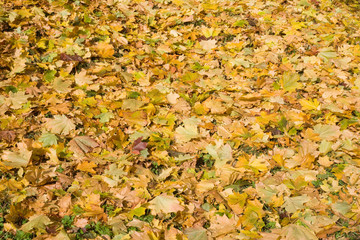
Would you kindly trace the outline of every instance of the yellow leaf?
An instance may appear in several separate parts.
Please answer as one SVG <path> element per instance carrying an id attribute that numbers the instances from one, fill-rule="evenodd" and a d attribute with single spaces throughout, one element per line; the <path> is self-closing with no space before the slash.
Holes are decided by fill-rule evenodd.
<path id="1" fill-rule="evenodd" d="M 296 73 L 286 72 L 283 76 L 280 82 L 281 85 L 284 90 L 291 92 L 301 87 L 300 83 L 298 83 L 298 82 L 300 78 L 299 74 Z"/>
<path id="2" fill-rule="evenodd" d="M 101 42 L 96 45 L 95 49 L 98 55 L 103 58 L 111 58 L 115 52 L 114 49 L 114 48 L 111 44 L 103 42 Z"/>
<path id="3" fill-rule="evenodd" d="M 83 161 L 85 162 L 80 163 L 77 167 L 76 169 L 84 172 L 88 172 L 94 174 L 96 173 L 94 169 L 93 168 L 98 166 L 93 162 Z"/>
<path id="4" fill-rule="evenodd" d="M 281 166 L 283 167 L 284 165 L 284 161 L 283 156 L 279 154 L 276 154 L 273 156 L 273 160 Z"/>
<path id="5" fill-rule="evenodd" d="M 6 166 L 13 168 L 18 168 L 27 166 L 30 160 L 32 155 L 32 151 L 28 151 L 25 143 L 19 143 L 17 144 L 19 151 L 13 152 L 5 150 L 2 155 L 1 157 L 2 159 L 2 163 Z"/>
<path id="6" fill-rule="evenodd" d="M 321 107 L 320 104 L 317 99 L 312 99 L 308 100 L 303 99 L 299 100 L 299 101 L 302 107 L 302 110 L 320 110 Z"/>
<path id="7" fill-rule="evenodd" d="M 269 163 L 264 159 L 253 156 L 250 160 L 249 163 L 249 167 L 252 168 L 253 171 L 257 173 L 259 171 L 266 171 L 268 169 Z"/>

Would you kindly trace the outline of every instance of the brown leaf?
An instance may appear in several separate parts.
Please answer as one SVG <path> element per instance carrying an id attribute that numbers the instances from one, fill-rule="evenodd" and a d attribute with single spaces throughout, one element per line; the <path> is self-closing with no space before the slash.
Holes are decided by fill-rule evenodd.
<path id="1" fill-rule="evenodd" d="M 83 59 L 79 56 L 75 54 L 76 55 L 70 55 L 63 53 L 60 54 L 60 59 L 64 61 L 83 61 Z"/>
<path id="2" fill-rule="evenodd" d="M 143 137 L 139 137 L 139 138 L 135 140 L 132 146 L 132 153 L 136 154 L 140 154 L 140 151 L 144 150 L 145 148 L 146 150 L 147 144 L 148 143 L 141 141 Z"/>
<path id="3" fill-rule="evenodd" d="M 8 130 L 3 130 L 5 131 L 0 131 L 0 140 L 4 140 L 8 142 L 11 142 L 15 140 L 16 136 L 14 131 Z"/>

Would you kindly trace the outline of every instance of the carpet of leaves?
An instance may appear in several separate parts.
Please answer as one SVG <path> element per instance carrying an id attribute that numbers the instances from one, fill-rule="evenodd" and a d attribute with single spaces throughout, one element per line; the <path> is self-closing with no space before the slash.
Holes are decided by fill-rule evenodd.
<path id="1" fill-rule="evenodd" d="M 0 0 L 0 239 L 137 239 L 141 240 L 272 239 L 306 240 L 319 239 L 360 239 L 360 31 L 360 18 L 354 0 L 350 4 L 329 0 L 240 1 L 220 0 Z"/>

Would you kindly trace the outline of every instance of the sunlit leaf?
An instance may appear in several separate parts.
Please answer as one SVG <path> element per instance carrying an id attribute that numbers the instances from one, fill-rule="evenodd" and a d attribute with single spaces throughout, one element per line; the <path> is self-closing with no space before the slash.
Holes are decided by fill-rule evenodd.
<path id="1" fill-rule="evenodd" d="M 91 151 L 93 150 L 91 149 L 98 147 L 99 145 L 96 141 L 91 138 L 87 136 L 78 136 L 74 138 L 69 142 L 69 149 L 77 153 L 87 153 Z"/>
<path id="2" fill-rule="evenodd" d="M 282 77 L 280 82 L 283 89 L 290 92 L 294 91 L 302 86 L 301 85 L 299 82 L 298 82 L 300 78 L 299 74 L 290 72 L 286 72 Z"/>
<path id="3" fill-rule="evenodd" d="M 12 151 L 3 151 L 3 153 L 1 156 L 1 161 L 5 166 L 12 167 L 16 168 L 23 167 L 27 166 L 29 162 L 32 155 L 32 151 L 28 151 L 25 143 L 18 143 L 17 145 L 19 149 L 19 150 L 14 152 Z"/>
<path id="4" fill-rule="evenodd" d="M 39 141 L 42 142 L 44 147 L 50 146 L 52 145 L 56 145 L 57 143 L 58 138 L 57 137 L 55 134 L 45 132 L 40 136 Z"/>
<path id="5" fill-rule="evenodd" d="M 150 204 L 149 208 L 156 214 L 165 213 L 169 213 L 176 212 L 184 210 L 184 207 L 180 205 L 180 204 L 177 198 L 164 194 L 161 195 L 156 197 L 148 203 L 150 203 Z"/>
<path id="6" fill-rule="evenodd" d="M 23 225 L 22 224 L 21 230 L 26 232 L 30 232 L 33 228 L 34 229 L 41 231 L 45 231 L 46 226 L 52 223 L 52 221 L 45 215 L 34 215 L 30 217 L 28 222 Z"/>
<path id="7" fill-rule="evenodd" d="M 64 115 L 56 115 L 55 114 L 54 119 L 49 119 L 45 125 L 47 129 L 48 129 L 52 132 L 50 133 L 58 134 L 62 134 L 67 135 L 73 130 L 75 130 L 75 124 L 68 118 Z"/>

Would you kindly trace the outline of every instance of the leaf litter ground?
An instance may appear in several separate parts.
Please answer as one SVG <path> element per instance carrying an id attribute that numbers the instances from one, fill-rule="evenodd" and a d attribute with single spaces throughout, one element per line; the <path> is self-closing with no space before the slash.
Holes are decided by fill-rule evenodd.
<path id="1" fill-rule="evenodd" d="M 111 0 L 102 1 L 78 0 L 0 0 L 0 176 L 0 239 L 198 239 L 359 239 L 360 162 L 359 139 L 360 95 L 360 21 L 356 1 L 345 3 L 327 0 L 274 1 L 158 0 L 149 1 Z"/>

